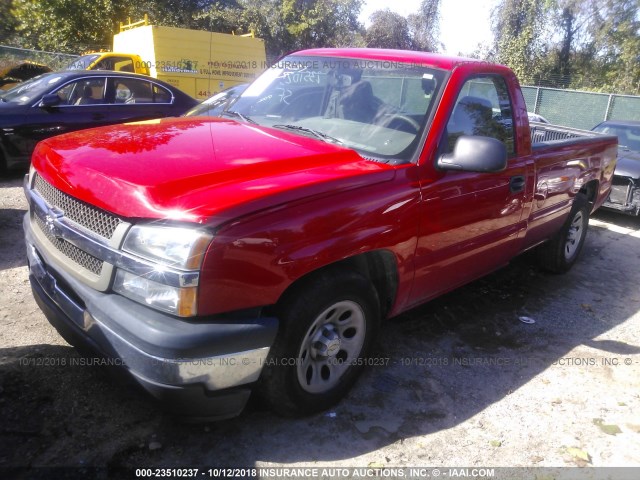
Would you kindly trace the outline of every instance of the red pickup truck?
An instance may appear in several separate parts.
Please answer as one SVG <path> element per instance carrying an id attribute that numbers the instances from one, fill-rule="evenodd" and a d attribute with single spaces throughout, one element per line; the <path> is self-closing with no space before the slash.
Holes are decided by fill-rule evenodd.
<path id="1" fill-rule="evenodd" d="M 574 265 L 585 239 L 589 215 L 607 199 L 615 166 L 616 137 L 540 125 L 531 128 L 516 76 L 505 66 L 426 53 L 361 49 L 316 49 L 292 53 L 267 70 L 218 118 L 193 117 L 152 121 L 81 131 L 48 139 L 38 144 L 24 188 L 31 207 L 24 222 L 31 282 L 35 298 L 49 320 L 68 342 L 121 366 L 145 389 L 185 415 L 211 418 L 238 415 L 253 389 L 277 412 L 288 415 L 307 414 L 328 408 L 347 392 L 364 366 L 372 363 L 371 350 L 381 320 L 396 315 L 503 266 L 520 253 L 536 247 L 541 266 L 558 273 Z"/>

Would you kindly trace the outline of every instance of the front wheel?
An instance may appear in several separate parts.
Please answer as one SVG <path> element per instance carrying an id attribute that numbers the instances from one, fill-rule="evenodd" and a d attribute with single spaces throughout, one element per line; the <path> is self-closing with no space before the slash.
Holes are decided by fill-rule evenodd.
<path id="1" fill-rule="evenodd" d="M 324 410 L 336 403 L 348 392 L 363 369 L 377 333 L 379 322 L 379 306 L 377 292 L 366 278 L 355 272 L 334 271 L 325 272 L 305 281 L 286 296 L 281 303 L 278 314 L 281 323 L 278 335 L 266 361 L 259 387 L 259 391 L 273 410 L 281 415 L 292 416 L 311 414 Z"/>
<path id="2" fill-rule="evenodd" d="M 585 195 L 580 193 L 576 195 L 569 217 L 561 229 L 554 237 L 538 248 L 538 261 L 542 268 L 555 273 L 565 273 L 571 268 L 578 258 L 581 251 L 587 234 L 590 209 L 589 201 Z"/>

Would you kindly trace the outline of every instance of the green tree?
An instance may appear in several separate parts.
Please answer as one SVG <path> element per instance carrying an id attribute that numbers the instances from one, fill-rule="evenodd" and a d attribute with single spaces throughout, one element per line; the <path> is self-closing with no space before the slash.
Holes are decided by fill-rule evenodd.
<path id="1" fill-rule="evenodd" d="M 371 22 L 365 33 L 365 42 L 368 47 L 377 48 L 410 49 L 413 45 L 409 32 L 408 22 L 406 18 L 388 9 L 373 12 L 370 18 Z"/>
<path id="2" fill-rule="evenodd" d="M 536 74 L 540 72 L 543 64 L 542 60 L 546 53 L 545 44 L 542 40 L 542 35 L 546 21 L 544 0 L 502 0 L 495 8 L 492 14 L 495 39 L 495 46 L 496 60 L 512 68 L 521 80 L 527 82 Z"/>
<path id="3" fill-rule="evenodd" d="M 640 0 L 602 0 L 594 14 L 590 27 L 592 38 L 591 51 L 594 57 L 591 63 L 593 71 L 599 75 L 603 84 L 609 89 L 622 93 L 637 93 L 640 89 Z"/>
<path id="4" fill-rule="evenodd" d="M 24 47 L 73 53 L 96 49 L 108 49 L 112 45 L 113 34 L 118 32 L 120 22 L 126 23 L 140 20 L 148 13 L 151 24 L 189 28 L 218 30 L 222 25 L 211 23 L 212 13 L 239 6 L 235 0 L 145 0 L 132 4 L 124 0 L 13 0 L 12 12 L 17 22 L 15 30 Z"/>
<path id="5" fill-rule="evenodd" d="M 112 43 L 112 35 L 118 31 L 118 22 L 138 21 L 147 13 L 151 23 L 157 25 L 174 26 L 228 33 L 232 32 L 243 33 L 254 31 L 257 36 L 265 40 L 268 54 L 273 57 L 295 49 L 331 46 L 354 46 L 362 44 L 363 29 L 357 19 L 363 0 L 141 0 L 134 4 L 123 0 L 13 0 L 14 4 L 11 12 L 16 20 L 16 31 L 23 47 L 74 53 L 79 53 L 91 49 L 109 48 Z M 6 10 L 0 9 L 0 16 Z"/>
<path id="6" fill-rule="evenodd" d="M 558 87 L 585 88 L 602 91 L 637 94 L 640 88 L 640 0 L 528 0 L 520 2 L 512 0 L 503 0 L 493 12 L 493 22 L 495 41 L 493 51 L 482 53 L 512 67 L 525 83 L 530 82 Z"/>
<path id="7" fill-rule="evenodd" d="M 12 12 L 12 0 L 9 0 L 4 2 L 0 3 L 0 43 L 5 43 L 10 40 L 13 36 L 16 28 L 18 24 L 17 20 Z"/>
<path id="8" fill-rule="evenodd" d="M 229 26 L 225 20 L 225 10 L 239 8 L 237 0 L 141 0 L 128 7 L 127 13 L 133 21 L 142 19 L 145 14 L 149 15 L 150 24 L 184 28 L 219 31 L 226 30 Z"/>
<path id="9" fill-rule="evenodd" d="M 370 47 L 407 49 L 423 51 L 438 51 L 442 45 L 439 39 L 440 0 L 422 0 L 418 12 L 410 15 L 406 18 L 387 9 L 374 12 L 370 18 L 371 23 L 366 31 L 365 37 L 366 45 Z"/>
<path id="10" fill-rule="evenodd" d="M 550 0 L 548 4 L 547 16 L 549 25 L 547 29 L 548 33 L 555 32 L 553 36 L 547 34 L 547 39 L 549 54 L 545 62 L 545 69 L 547 78 L 554 86 L 565 87 L 570 85 L 574 76 L 581 76 L 580 72 L 584 70 L 584 60 L 594 55 L 590 54 L 584 55 L 592 48 L 591 36 L 587 33 L 588 28 L 594 17 L 594 13 L 598 7 L 596 0 Z"/>
<path id="11" fill-rule="evenodd" d="M 226 8 L 222 14 L 227 25 L 234 25 L 236 30 L 244 33 L 253 31 L 257 37 L 264 39 L 268 56 L 273 58 L 291 51 L 305 48 L 324 47 L 354 46 L 360 44 L 362 27 L 357 20 L 362 0 L 238 0 L 239 8 Z"/>
<path id="12" fill-rule="evenodd" d="M 288 31 L 283 14 L 282 0 L 241 0 L 238 8 L 226 9 L 222 14 L 223 20 L 235 31 L 243 33 L 254 32 L 255 36 L 264 39 L 268 57 L 273 58 L 295 49 L 295 40 L 292 34 Z"/>
<path id="13" fill-rule="evenodd" d="M 350 44 L 355 38 L 355 33 L 361 29 L 358 18 L 362 0 L 281 0 L 282 18 L 288 32 L 293 40 L 294 49 L 321 47 L 344 46 Z"/>
<path id="14" fill-rule="evenodd" d="M 117 26 L 117 19 L 122 17 L 122 11 L 119 4 L 111 0 L 49 0 L 45 2 L 36 0 L 14 0 L 12 12 L 17 20 L 16 33 L 21 39 L 23 47 L 71 53 L 78 53 L 88 49 L 108 48 L 112 42 L 112 36 Z"/>
<path id="15" fill-rule="evenodd" d="M 442 44 L 439 38 L 440 4 L 440 0 L 422 0 L 419 10 L 416 14 L 412 14 L 408 16 L 409 33 L 412 40 L 412 48 L 416 50 L 429 51 L 437 51 L 441 49 Z"/>

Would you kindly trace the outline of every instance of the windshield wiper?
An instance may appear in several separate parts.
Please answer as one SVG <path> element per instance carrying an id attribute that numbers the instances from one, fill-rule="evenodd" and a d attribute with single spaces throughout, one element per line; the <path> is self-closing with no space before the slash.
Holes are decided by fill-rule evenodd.
<path id="1" fill-rule="evenodd" d="M 277 124 L 272 127 L 277 128 L 303 132 L 312 134 L 318 138 L 325 141 L 342 145 L 343 143 L 341 140 L 319 131 L 305 127 L 289 124 Z"/>
<path id="2" fill-rule="evenodd" d="M 227 115 L 233 117 L 238 118 L 248 123 L 256 124 L 258 123 L 249 117 L 239 112 L 230 110 L 226 110 L 221 113 L 221 115 Z"/>

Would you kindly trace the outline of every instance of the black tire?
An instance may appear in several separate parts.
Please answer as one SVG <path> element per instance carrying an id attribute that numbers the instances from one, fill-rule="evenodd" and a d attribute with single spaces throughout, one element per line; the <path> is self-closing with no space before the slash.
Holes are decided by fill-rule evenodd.
<path id="1" fill-rule="evenodd" d="M 590 208 L 591 206 L 587 198 L 584 194 L 578 193 L 574 199 L 573 205 L 569 216 L 562 228 L 554 237 L 542 245 L 537 250 L 537 260 L 539 265 L 546 270 L 555 273 L 564 273 L 570 270 L 579 257 L 586 238 L 588 227 Z"/>
<path id="2" fill-rule="evenodd" d="M 7 165 L 2 151 L 0 148 L 0 175 L 2 175 L 6 174 L 8 170 L 7 167 Z"/>
<path id="3" fill-rule="evenodd" d="M 377 293 L 370 281 L 356 272 L 347 271 L 327 270 L 301 283 L 283 298 L 278 307 L 279 331 L 265 364 L 258 389 L 259 393 L 274 412 L 284 416 L 302 416 L 325 410 L 338 402 L 348 392 L 363 369 L 377 334 L 380 320 L 380 309 Z"/>

